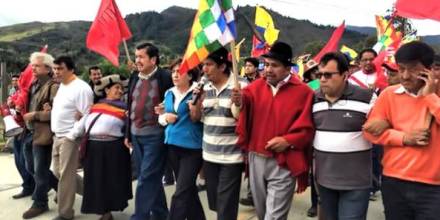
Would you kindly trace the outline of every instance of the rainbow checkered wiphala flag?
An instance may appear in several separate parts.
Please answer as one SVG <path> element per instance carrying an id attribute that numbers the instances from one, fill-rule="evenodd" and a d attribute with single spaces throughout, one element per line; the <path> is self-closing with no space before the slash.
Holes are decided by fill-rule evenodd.
<path id="1" fill-rule="evenodd" d="M 376 20 L 377 32 L 378 42 L 374 46 L 373 48 L 378 52 L 386 49 L 387 48 L 391 47 L 395 49 L 399 47 L 402 39 L 402 33 L 396 30 L 391 22 L 392 22 L 391 18 L 386 18 L 382 16 L 377 16 L 376 14 Z"/>
<path id="2" fill-rule="evenodd" d="M 180 73 L 185 73 L 199 64 L 211 53 L 235 39 L 236 31 L 234 20 L 234 12 L 232 4 L 232 0 L 200 0 L 198 10 L 192 27 L 189 41 L 187 47 L 180 69 Z"/>

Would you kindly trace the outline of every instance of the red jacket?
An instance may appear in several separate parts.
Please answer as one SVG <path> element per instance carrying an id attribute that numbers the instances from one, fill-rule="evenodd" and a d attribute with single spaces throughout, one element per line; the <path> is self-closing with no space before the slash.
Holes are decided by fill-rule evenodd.
<path id="1" fill-rule="evenodd" d="M 250 151 L 276 158 L 279 165 L 290 170 L 293 176 L 299 176 L 308 172 L 308 157 L 306 156 L 314 136 L 314 128 L 312 118 L 312 106 L 314 93 L 307 85 L 300 82 L 297 78 L 292 76 L 288 82 L 280 88 L 274 97 L 271 88 L 267 83 L 265 78 L 261 78 L 255 81 L 242 90 L 243 102 L 242 107 L 237 125 L 236 131 L 239 136 L 238 145 L 244 149 Z M 265 146 L 269 140 L 277 136 L 283 136 L 294 148 L 281 153 L 277 153 L 265 150 Z"/>

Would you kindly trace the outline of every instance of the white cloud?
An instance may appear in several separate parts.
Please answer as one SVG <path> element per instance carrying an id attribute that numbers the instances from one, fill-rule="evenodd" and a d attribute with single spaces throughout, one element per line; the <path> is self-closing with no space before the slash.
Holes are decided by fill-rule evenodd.
<path id="1" fill-rule="evenodd" d="M 318 24 L 338 26 L 345 19 L 347 25 L 364 26 L 369 26 L 373 27 L 375 25 L 374 14 L 384 14 L 387 9 L 390 8 L 395 0 L 341 0 L 335 1 L 319 0 L 238 0 L 233 3 L 240 5 L 254 5 L 259 4 L 287 16 L 299 19 L 306 19 Z M 99 7 L 100 0 L 40 0 L 36 1 L 24 0 L 0 0 L 0 25 L 34 21 L 52 22 L 57 21 L 84 20 L 93 20 Z M 173 5 L 191 8 L 197 8 L 198 4 L 198 0 L 116 0 L 122 14 L 126 15 L 132 13 L 148 11 L 153 10 L 159 12 Z M 423 35 L 440 34 L 440 22 L 428 21 L 413 21 L 415 27 L 419 30 L 419 34 Z"/>

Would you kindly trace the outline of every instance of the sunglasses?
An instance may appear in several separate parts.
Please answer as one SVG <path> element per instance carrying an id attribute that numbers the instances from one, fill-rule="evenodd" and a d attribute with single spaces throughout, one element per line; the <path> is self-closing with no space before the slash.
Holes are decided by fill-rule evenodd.
<path id="1" fill-rule="evenodd" d="M 316 73 L 315 74 L 315 75 L 317 79 L 321 79 L 322 77 L 323 75 L 325 79 L 331 79 L 334 74 L 339 74 L 339 72 L 318 72 Z"/>

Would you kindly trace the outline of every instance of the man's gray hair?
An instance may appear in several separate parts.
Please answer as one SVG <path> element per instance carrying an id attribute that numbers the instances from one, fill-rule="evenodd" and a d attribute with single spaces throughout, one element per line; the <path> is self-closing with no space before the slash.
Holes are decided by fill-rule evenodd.
<path id="1" fill-rule="evenodd" d="M 50 54 L 41 52 L 35 52 L 31 54 L 30 59 L 31 64 L 32 62 L 32 61 L 37 59 L 41 59 L 46 66 L 53 67 L 53 63 L 54 59 Z"/>

